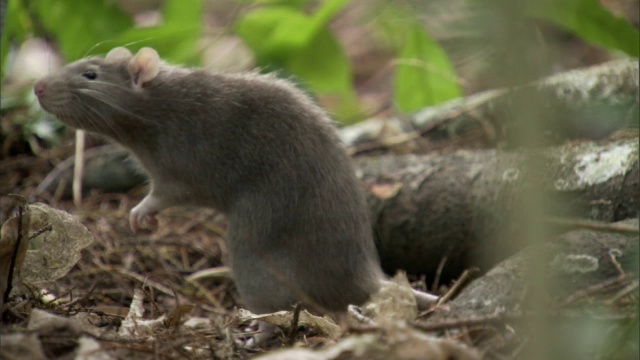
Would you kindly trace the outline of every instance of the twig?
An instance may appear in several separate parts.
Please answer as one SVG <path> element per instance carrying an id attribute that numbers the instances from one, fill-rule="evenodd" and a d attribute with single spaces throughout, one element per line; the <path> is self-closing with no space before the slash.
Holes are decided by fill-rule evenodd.
<path id="1" fill-rule="evenodd" d="M 51 224 L 47 224 L 33 233 L 29 236 L 29 240 L 31 240 L 45 232 L 51 231 L 52 230 L 52 226 Z"/>
<path id="2" fill-rule="evenodd" d="M 80 206 L 82 202 L 82 180 L 84 172 L 84 162 L 85 134 L 84 130 L 76 130 L 76 138 L 75 157 L 73 177 L 72 188 L 73 201 L 75 206 Z"/>
<path id="3" fill-rule="evenodd" d="M 142 275 L 123 269 L 119 268 L 115 268 L 120 274 L 135 280 L 139 281 L 142 285 L 146 285 L 150 287 L 150 288 L 154 288 L 166 295 L 172 296 L 173 292 L 170 288 L 152 280 L 150 280 L 146 277 Z"/>
<path id="4" fill-rule="evenodd" d="M 442 271 L 448 259 L 448 253 L 451 251 L 448 251 L 441 259 L 438 266 L 436 271 L 431 289 L 432 292 L 437 293 L 438 293 L 438 288 Z"/>
<path id="5" fill-rule="evenodd" d="M 633 291 L 638 289 L 640 283 L 636 280 L 620 291 L 612 298 L 606 301 L 605 303 L 609 305 L 613 304 L 621 298 L 627 295 Z"/>
<path id="6" fill-rule="evenodd" d="M 224 308 L 220 302 L 209 292 L 209 290 L 196 280 L 188 280 L 190 279 L 186 280 L 197 289 L 209 302 L 209 303 L 217 309 L 224 309 Z"/>
<path id="7" fill-rule="evenodd" d="M 299 317 L 301 309 L 301 307 L 300 303 L 296 303 L 293 313 L 293 315 L 290 327 L 288 333 L 288 340 L 287 342 L 288 346 L 292 346 L 295 342 L 295 338 L 297 334 L 298 325 L 299 321 Z"/>
<path id="8" fill-rule="evenodd" d="M 7 304 L 9 299 L 9 295 L 12 290 L 12 282 L 14 274 L 14 269 L 16 265 L 17 261 L 18 254 L 20 247 L 22 239 L 23 232 L 22 228 L 23 222 L 23 213 L 24 209 L 23 206 L 18 206 L 17 210 L 17 214 L 18 224 L 17 235 L 14 249 L 11 258 L 6 288 L 3 295 L 2 304 Z"/>
<path id="9" fill-rule="evenodd" d="M 352 156 L 366 151 L 370 151 L 380 149 L 384 149 L 392 145 L 398 145 L 421 137 L 442 125 L 464 114 L 468 114 L 478 108 L 481 104 L 473 105 L 468 108 L 461 107 L 450 111 L 439 118 L 430 122 L 418 129 L 384 139 L 383 141 L 375 140 L 358 145 L 348 147 L 347 152 Z M 499 96 L 493 95 L 485 100 L 487 101 L 492 100 Z"/>
<path id="10" fill-rule="evenodd" d="M 614 249 L 610 249 L 609 253 L 609 257 L 611 262 L 614 266 L 618 272 L 620 276 L 624 276 L 626 273 L 617 259 L 615 253 L 614 254 Z M 616 252 L 620 252 L 620 251 L 616 249 Z"/>
<path id="11" fill-rule="evenodd" d="M 452 320 L 435 323 L 425 323 L 422 321 L 417 321 L 412 324 L 418 329 L 429 332 L 449 329 L 480 325 L 491 325 L 502 324 L 508 321 L 519 320 L 523 318 L 523 315 L 507 314 L 496 314 L 482 317 L 466 319 Z"/>
<path id="12" fill-rule="evenodd" d="M 554 225 L 557 225 L 574 228 L 579 228 L 597 231 L 627 234 L 640 234 L 640 229 L 636 226 L 630 224 L 620 223 L 610 223 L 600 222 L 582 219 L 549 218 L 546 218 L 545 221 Z"/>
<path id="13" fill-rule="evenodd" d="M 462 288 L 471 278 L 471 276 L 479 272 L 479 268 L 469 268 L 471 269 L 466 269 L 463 273 L 446 294 L 439 298 L 435 306 L 440 306 L 451 300 Z"/>
<path id="14" fill-rule="evenodd" d="M 128 271 L 116 266 L 101 266 L 101 271 L 111 271 L 115 270 L 122 275 L 138 281 L 142 284 L 157 290 L 166 295 L 173 296 L 173 290 L 159 283 L 149 279 L 148 278 L 136 273 Z M 205 304 L 201 304 L 199 307 L 206 310 L 214 312 L 219 312 L 220 308 L 215 308 L 209 305 Z M 189 303 L 192 301 L 187 301 L 188 298 L 184 296 L 180 296 L 182 303 Z"/>
<path id="15" fill-rule="evenodd" d="M 67 314 L 68 314 L 72 311 L 71 307 L 77 303 L 83 300 L 90 299 L 98 285 L 98 283 L 94 281 L 91 287 L 88 291 L 84 296 L 80 296 L 74 299 L 73 300 L 73 296 L 72 291 L 76 289 L 74 288 L 70 289 L 67 293 L 70 297 L 70 301 L 60 305 L 67 308 Z M 59 296 L 51 302 L 54 302 L 61 298 L 63 298 L 63 296 Z"/>
<path id="16" fill-rule="evenodd" d="M 628 275 L 623 275 L 610 279 L 604 281 L 585 288 L 579 290 L 570 295 L 561 302 L 559 306 L 566 306 L 592 294 L 603 291 L 610 287 L 617 286 L 626 282 L 632 279 L 633 277 Z"/>

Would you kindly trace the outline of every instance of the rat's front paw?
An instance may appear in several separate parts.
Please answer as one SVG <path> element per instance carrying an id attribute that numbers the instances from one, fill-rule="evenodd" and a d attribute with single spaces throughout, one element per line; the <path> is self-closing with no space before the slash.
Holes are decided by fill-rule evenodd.
<path id="1" fill-rule="evenodd" d="M 130 227 L 135 234 L 144 223 L 148 225 L 152 228 L 156 228 L 158 223 L 155 216 L 157 211 L 153 210 L 149 205 L 150 201 L 148 201 L 146 197 L 143 201 L 131 210 L 129 218 Z"/>
<path id="2" fill-rule="evenodd" d="M 156 228 L 158 223 L 156 217 L 155 218 L 156 213 L 147 213 L 145 214 L 141 213 L 137 213 L 132 210 L 129 219 L 130 227 L 133 233 L 136 233 L 141 226 L 145 224 L 152 228 Z"/>

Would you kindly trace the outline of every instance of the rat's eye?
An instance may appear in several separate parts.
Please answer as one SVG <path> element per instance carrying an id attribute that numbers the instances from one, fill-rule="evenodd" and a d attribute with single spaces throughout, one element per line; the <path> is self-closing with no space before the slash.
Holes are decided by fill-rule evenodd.
<path id="1" fill-rule="evenodd" d="M 97 78 L 97 74 L 96 72 L 92 70 L 89 70 L 82 73 L 82 76 L 90 80 L 94 80 Z"/>

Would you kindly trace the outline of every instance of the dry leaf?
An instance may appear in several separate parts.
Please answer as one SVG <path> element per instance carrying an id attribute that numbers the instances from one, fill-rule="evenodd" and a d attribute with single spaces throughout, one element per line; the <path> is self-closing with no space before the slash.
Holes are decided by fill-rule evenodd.
<path id="1" fill-rule="evenodd" d="M 385 281 L 383 285 L 379 291 L 371 296 L 371 299 L 363 307 L 363 311 L 365 315 L 373 319 L 379 324 L 391 321 L 413 321 L 417 317 L 418 311 L 417 305 L 414 293 L 404 273 L 400 272 L 390 281 Z"/>
<path id="2" fill-rule="evenodd" d="M 382 183 L 378 184 L 374 184 L 369 187 L 369 192 L 378 198 L 384 200 L 392 198 L 397 195 L 397 194 L 402 188 L 402 184 L 398 183 Z"/>
<path id="3" fill-rule="evenodd" d="M 28 211 L 30 215 L 31 229 L 41 229 L 50 224 L 52 230 L 44 232 L 31 240 L 21 273 L 23 281 L 36 286 L 42 286 L 50 283 L 66 275 L 81 257 L 81 250 L 93 242 L 93 235 L 73 216 L 63 211 L 52 208 L 44 204 L 36 203 L 28 206 Z"/>
<path id="4" fill-rule="evenodd" d="M 299 315 L 298 324 L 310 327 L 332 339 L 335 339 L 340 336 L 341 332 L 340 327 L 334 323 L 323 317 L 316 316 L 311 314 L 306 310 L 302 310 Z M 291 326 L 293 315 L 292 311 L 281 311 L 269 314 L 256 315 L 245 309 L 240 309 L 238 313 L 238 317 L 241 323 L 249 322 L 255 320 L 263 321 L 283 328 L 287 328 Z"/>
<path id="5" fill-rule="evenodd" d="M 450 359 L 465 360 L 480 360 L 482 356 L 478 352 L 460 343 L 451 340 L 434 338 L 401 323 L 396 323 L 396 325 L 383 327 L 380 332 L 355 335 L 351 335 L 329 348 L 318 351 L 298 349 L 291 349 L 273 352 L 256 358 L 262 360 L 298 359 L 303 360 L 327 360 L 352 359 L 383 360 L 389 359 L 402 360 L 446 360 Z"/>

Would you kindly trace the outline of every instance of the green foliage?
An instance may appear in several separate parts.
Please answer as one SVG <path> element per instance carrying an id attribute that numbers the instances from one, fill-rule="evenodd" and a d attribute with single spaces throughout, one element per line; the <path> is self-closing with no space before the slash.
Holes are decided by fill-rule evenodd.
<path id="1" fill-rule="evenodd" d="M 302 8 L 302 7 L 310 2 L 310 0 L 259 0 L 255 1 L 249 0 L 244 2 L 254 2 L 258 4 L 273 5 L 281 5 L 294 7 L 298 8 Z"/>
<path id="2" fill-rule="evenodd" d="M 531 2 L 531 13 L 535 16 L 549 20 L 579 36 L 586 41 L 595 45 L 610 49 L 620 50 L 631 56 L 640 57 L 640 32 L 626 20 L 616 17 L 601 5 L 598 0 L 549 0 L 538 2 Z"/>
<path id="3" fill-rule="evenodd" d="M 199 58 L 196 48 L 196 44 L 202 31 L 203 21 L 203 0 L 192 0 L 188 1 L 174 0 L 164 1 L 163 13 L 163 24 L 158 26 L 143 28 L 130 28 L 118 35 L 114 42 L 118 44 L 126 45 L 133 50 L 146 46 L 155 48 L 163 58 L 175 63 L 189 64 L 194 65 L 198 63 Z M 109 46 L 104 53 L 114 46 Z"/>
<path id="4" fill-rule="evenodd" d="M 235 30 L 254 51 L 259 66 L 270 68 L 282 68 L 298 77 L 317 94 L 328 96 L 335 100 L 335 111 L 342 120 L 356 115 L 359 111 L 357 100 L 352 81 L 352 69 L 347 57 L 334 35 L 328 28 L 329 21 L 347 4 L 349 0 L 326 0 L 313 14 L 307 15 L 300 6 L 307 2 L 295 1 L 261 1 L 257 3 L 278 3 L 274 5 L 257 7 L 243 15 L 236 23 Z"/>
<path id="5" fill-rule="evenodd" d="M 203 0 L 165 0 L 162 12 L 164 21 L 162 25 L 144 28 L 133 28 L 131 18 L 119 10 L 114 1 L 103 0 L 13 0 L 8 2 L 8 13 L 1 42 L 3 73 L 9 44 L 23 42 L 28 36 L 44 36 L 55 39 L 63 56 L 69 62 L 87 55 L 103 54 L 115 46 L 128 46 L 134 51 L 143 46 L 155 47 L 164 58 L 173 63 L 197 64 L 196 43 L 202 31 Z M 360 109 L 354 88 L 352 65 L 336 37 L 329 27 L 329 23 L 351 0 L 237 0 L 244 5 L 252 5 L 235 21 L 234 30 L 254 51 L 259 66 L 266 69 L 280 69 L 295 76 L 317 94 L 334 102 L 332 109 L 342 121 L 359 115 Z M 394 101 L 401 111 L 412 111 L 436 104 L 461 95 L 454 70 L 444 50 L 427 32 L 417 19 L 416 11 L 403 3 L 391 2 L 381 7 L 384 11 L 376 14 L 376 23 L 387 37 L 389 47 L 397 54 L 394 84 Z M 543 0 L 525 2 L 523 11 L 533 17 L 551 21 L 572 32 L 589 42 L 606 48 L 619 50 L 633 56 L 640 56 L 640 32 L 626 21 L 617 18 L 601 6 L 598 0 Z M 483 0 L 486 6 L 497 0 Z M 473 3 L 482 5 L 482 1 L 474 0 Z"/>
<path id="6" fill-rule="evenodd" d="M 4 28 L 2 34 L 2 38 L 0 41 L 0 50 L 1 64 L 0 71 L 3 79 L 4 79 L 5 67 L 5 59 L 8 53 L 10 43 L 9 43 L 8 39 L 14 39 L 16 42 L 21 43 L 25 40 L 26 34 L 30 32 L 31 24 L 27 13 L 23 6 L 22 2 L 18 1 L 9 1 L 7 7 L 7 14 L 5 14 L 5 19 Z"/>
<path id="7" fill-rule="evenodd" d="M 43 27 L 47 34 L 53 35 L 57 41 L 58 46 L 63 55 L 69 60 L 74 60 L 82 57 L 99 41 L 112 38 L 116 34 L 132 26 L 131 20 L 117 8 L 113 2 L 107 1 L 65 1 L 35 0 L 26 3 L 35 16 L 37 16 L 38 25 Z"/>
<path id="8" fill-rule="evenodd" d="M 105 53 L 117 46 L 129 46 L 134 50 L 143 46 L 150 46 L 156 48 L 164 58 L 177 62 L 188 62 L 193 63 L 196 58 L 195 44 L 202 30 L 203 0 L 191 0 L 187 2 L 176 0 L 165 1 L 163 9 L 163 25 L 145 28 L 134 28 L 130 17 L 122 12 L 113 1 L 101 0 L 75 0 L 71 1 L 59 0 L 12 0 L 9 5 L 6 28 L 2 40 L 2 56 L 3 70 L 10 41 L 21 42 L 28 36 L 45 36 L 55 39 L 62 54 L 67 61 L 73 61 L 88 55 Z"/>
<path id="9" fill-rule="evenodd" d="M 377 15 L 375 22 L 378 37 L 395 50 L 398 55 L 395 62 L 394 93 L 394 102 L 397 108 L 404 112 L 415 111 L 425 107 L 438 104 L 462 95 L 455 70 L 443 48 L 428 33 L 425 28 L 418 20 L 415 15 L 415 9 L 397 4 L 387 4 L 376 10 Z"/>
<path id="10" fill-rule="evenodd" d="M 66 61 L 73 61 L 88 55 L 104 54 L 114 47 L 125 46 L 134 51 L 144 46 L 151 46 L 158 50 L 163 58 L 171 62 L 195 64 L 198 59 L 196 44 L 202 30 L 203 0 L 192 0 L 188 1 L 172 0 L 165 1 L 162 11 L 163 21 L 162 25 L 144 28 L 133 28 L 132 20 L 117 7 L 114 1 L 104 0 L 11 0 L 8 5 L 8 14 L 2 36 L 2 64 L 3 76 L 6 69 L 6 58 L 11 43 L 19 44 L 30 36 L 53 38 Z M 24 129 L 26 139 L 32 139 L 33 134 L 46 141 L 55 142 L 60 134 L 59 123 L 52 123 L 51 118 L 41 113 L 29 112 L 24 116 L 18 116 L 13 120 Z M 8 111 L 12 107 L 24 108 L 35 99 L 22 97 L 6 98 L 2 98 L 2 112 Z M 25 96 L 33 96 L 30 90 Z"/>
<path id="11" fill-rule="evenodd" d="M 441 103 L 461 96 L 461 90 L 457 82 L 455 71 L 445 52 L 436 41 L 432 39 L 420 24 L 414 23 L 405 31 L 406 40 L 399 57 L 394 84 L 394 96 L 395 102 L 399 109 L 406 112 L 418 110 L 425 107 Z"/>

